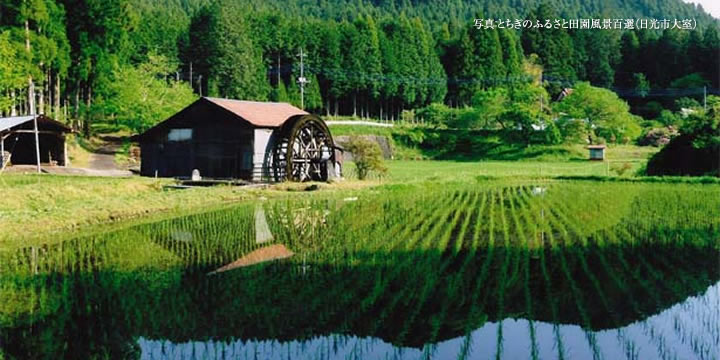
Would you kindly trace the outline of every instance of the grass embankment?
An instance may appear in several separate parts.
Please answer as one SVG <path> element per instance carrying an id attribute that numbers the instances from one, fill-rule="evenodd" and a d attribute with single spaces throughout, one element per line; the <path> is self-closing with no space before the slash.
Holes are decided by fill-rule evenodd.
<path id="1" fill-rule="evenodd" d="M 539 151 L 547 154 L 557 152 L 576 154 L 569 157 L 564 155 L 555 160 L 551 157 L 533 161 L 472 161 L 468 160 L 420 161 L 396 160 L 388 162 L 388 174 L 381 179 L 360 182 L 350 179 L 332 184 L 278 184 L 266 190 L 226 187 L 200 188 L 180 191 L 164 190 L 163 185 L 171 184 L 173 180 L 141 178 L 102 178 L 4 174 L 0 176 L 0 191 L 4 199 L 0 214 L 0 250 L 41 242 L 47 242 L 47 237 L 95 228 L 91 225 L 121 222 L 130 219 L 152 219 L 202 211 L 232 203 L 254 199 L 263 196 L 287 196 L 292 193 L 304 193 L 308 190 L 351 192 L 361 188 L 384 184 L 416 182 L 461 182 L 474 184 L 491 178 L 515 178 L 519 180 L 560 177 L 604 177 L 608 175 L 616 177 L 629 178 L 645 163 L 646 159 L 655 149 L 630 146 L 611 146 L 608 150 L 608 158 L 617 161 L 609 163 L 585 161 L 586 151 L 580 144 L 561 147 L 531 147 L 522 151 Z M 390 129 L 366 127 L 373 129 L 376 135 L 391 134 Z M 631 165 L 629 169 L 618 171 L 614 167 L 625 162 Z M 352 133 L 354 127 L 346 127 L 343 132 L 333 130 L 334 134 Z M 352 175 L 352 164 L 346 164 L 346 174 Z M 74 166 L 81 162 L 82 155 L 74 159 Z M 582 157 L 583 160 L 573 160 L 573 156 Z"/>
<path id="2" fill-rule="evenodd" d="M 570 144 L 552 145 L 532 144 L 528 146 L 514 138 L 514 133 L 494 130 L 462 130 L 440 129 L 414 125 L 398 125 L 391 128 L 360 125 L 330 125 L 333 136 L 365 135 L 385 136 L 392 144 L 395 160 L 444 160 L 467 161 L 536 161 L 551 162 L 574 161 L 588 161 L 588 151 L 584 144 Z M 613 163 L 622 163 L 645 162 L 660 149 L 650 146 L 622 145 L 609 144 L 605 156 Z M 631 166 L 636 171 L 639 166 Z M 617 167 L 628 167 L 621 164 Z"/>
<path id="3" fill-rule="evenodd" d="M 352 192 L 362 188 L 399 183 L 420 182 L 436 183 L 447 182 L 475 183 L 491 178 L 523 180 L 564 176 L 605 178 L 606 165 L 602 163 L 576 162 L 551 162 L 539 163 L 517 162 L 399 161 L 388 161 L 388 175 L 382 179 L 360 182 L 352 179 L 330 184 L 303 184 L 287 183 L 275 185 L 265 190 L 223 186 L 182 190 L 164 190 L 163 186 L 172 183 L 172 179 L 76 177 L 47 175 L 27 175 L 5 174 L 0 177 L 0 191 L 3 195 L 3 206 L 0 210 L 0 250 L 22 246 L 39 241 L 46 242 L 48 237 L 91 228 L 95 225 L 118 222 L 131 219 L 153 219 L 200 211 L 261 197 L 291 196 L 309 194 L 308 190 L 319 190 L 323 192 Z"/>
<path id="4" fill-rule="evenodd" d="M 91 153 L 84 139 L 75 135 L 71 135 L 66 138 L 67 145 L 68 157 L 70 162 L 69 166 L 77 168 L 87 168 L 90 162 Z"/>
<path id="5" fill-rule="evenodd" d="M 279 184 L 265 190 L 225 186 L 179 190 L 168 190 L 163 187 L 174 182 L 169 179 L 157 179 L 137 177 L 125 178 L 91 177 L 25 174 L 2 174 L 0 178 L 0 191 L 3 201 L 0 210 L 0 250 L 11 249 L 39 242 L 48 243 L 48 237 L 85 230 L 93 225 L 113 223 L 133 219 L 145 219 L 152 220 L 175 215 L 203 211 L 228 204 L 257 198 L 261 196 L 271 197 L 307 194 L 309 190 L 335 191 L 340 192 L 374 185 L 378 182 L 345 181 L 337 184 Z"/>

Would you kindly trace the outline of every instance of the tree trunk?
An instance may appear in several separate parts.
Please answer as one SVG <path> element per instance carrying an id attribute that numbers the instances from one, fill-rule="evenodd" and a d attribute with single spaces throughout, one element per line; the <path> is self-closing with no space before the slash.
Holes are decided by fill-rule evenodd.
<path id="1" fill-rule="evenodd" d="M 357 115 L 357 96 L 354 92 L 353 97 L 353 117 L 356 117 Z"/>
<path id="2" fill-rule="evenodd" d="M 39 99 L 38 112 L 40 114 L 45 114 L 45 93 L 47 92 L 48 84 L 48 83 L 47 78 L 43 85 L 39 95 Z"/>
<path id="3" fill-rule="evenodd" d="M 77 120 L 79 112 L 80 94 L 80 82 L 76 80 L 75 95 L 73 110 L 73 118 Z"/>
<path id="4" fill-rule="evenodd" d="M 60 77 L 59 72 L 56 72 L 55 76 L 54 93 L 53 91 L 54 99 L 53 97 L 54 109 L 54 115 L 56 118 L 60 118 L 61 113 L 60 112 L 60 95 L 61 97 L 60 90 L 61 92 L 60 85 Z"/>
<path id="5" fill-rule="evenodd" d="M 83 130 L 86 136 L 90 136 L 90 108 L 92 104 L 92 87 L 93 86 L 89 85 L 87 87 L 86 102 L 85 121 L 83 126 Z"/>
<path id="6" fill-rule="evenodd" d="M 35 115 L 35 90 L 32 75 L 28 74 L 28 111 L 29 115 Z M 25 41 L 26 48 L 26 52 L 27 50 L 29 57 L 31 54 L 30 42 L 29 25 L 29 21 L 26 19 L 24 23 L 25 27 L 26 43 Z"/>
<path id="7" fill-rule="evenodd" d="M 363 96 L 360 101 L 360 115 L 361 119 L 365 119 L 366 117 L 366 110 L 365 101 L 365 97 Z"/>
<path id="8" fill-rule="evenodd" d="M 12 105 L 10 110 L 11 116 L 17 116 L 17 109 L 16 90 L 12 88 L 11 93 Z"/>
<path id="9" fill-rule="evenodd" d="M 91 107 L 92 103 L 92 86 L 88 84 L 87 88 L 86 101 L 86 106 L 88 110 Z"/>

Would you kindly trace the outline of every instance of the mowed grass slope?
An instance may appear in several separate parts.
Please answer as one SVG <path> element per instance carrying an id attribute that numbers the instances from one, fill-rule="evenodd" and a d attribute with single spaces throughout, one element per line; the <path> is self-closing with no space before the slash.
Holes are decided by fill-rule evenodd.
<path id="1" fill-rule="evenodd" d="M 0 179 L 0 191 L 2 202 L 0 206 L 0 251 L 41 243 L 62 241 L 54 235 L 65 237 L 79 231 L 89 229 L 95 225 L 121 222 L 132 219 L 152 220 L 212 210 L 230 204 L 265 197 L 292 196 L 312 196 L 308 189 L 318 189 L 322 192 L 345 192 L 378 184 L 374 181 L 361 182 L 350 180 L 334 184 L 302 184 L 288 183 L 275 185 L 265 190 L 226 186 L 205 187 L 180 190 L 168 189 L 164 187 L 175 182 L 171 179 L 159 179 L 140 177 L 112 178 L 106 177 L 63 176 L 44 174 L 1 174 Z"/>
<path id="2" fill-rule="evenodd" d="M 163 186 L 172 182 L 168 179 L 132 178 L 115 178 L 68 176 L 2 174 L 0 178 L 0 192 L 2 196 L 2 206 L 0 206 L 0 249 L 11 247 L 27 245 L 27 240 L 55 233 L 71 231 L 89 225 L 133 218 L 151 217 L 164 212 L 192 210 L 222 203 L 242 200 L 251 196 L 248 192 L 229 187 L 221 187 L 172 191 L 163 190 Z"/>
<path id="3" fill-rule="evenodd" d="M 182 190 L 165 190 L 164 186 L 172 183 L 171 179 L 156 179 L 136 177 L 126 178 L 112 178 L 44 175 L 0 174 L 0 192 L 2 199 L 0 210 L 0 251 L 48 241 L 48 237 L 68 235 L 80 230 L 92 229 L 93 225 L 120 222 L 130 219 L 156 218 L 209 210 L 225 204 L 251 200 L 263 196 L 316 196 L 304 191 L 311 185 L 290 183 L 274 185 L 268 190 L 249 190 L 245 188 L 223 186 Z M 647 152 L 643 147 L 611 147 L 608 157 L 624 161 L 607 163 L 582 160 L 568 161 L 442 161 L 434 160 L 418 161 L 396 160 L 387 161 L 388 172 L 385 176 L 361 182 L 353 179 L 354 166 L 351 162 L 345 165 L 347 180 L 329 184 L 316 184 L 320 192 L 358 192 L 363 188 L 400 183 L 435 183 L 454 182 L 474 184 L 488 180 L 522 182 L 559 177 L 596 177 L 629 178 L 645 163 Z M 621 174 L 614 169 L 617 164 L 629 164 L 630 168 Z"/>

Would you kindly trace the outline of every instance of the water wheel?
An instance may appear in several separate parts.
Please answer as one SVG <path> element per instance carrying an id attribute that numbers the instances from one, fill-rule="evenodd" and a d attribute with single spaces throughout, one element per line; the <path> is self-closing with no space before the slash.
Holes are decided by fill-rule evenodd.
<path id="1" fill-rule="evenodd" d="M 334 143 L 327 125 L 318 117 L 314 115 L 296 115 L 287 120 L 279 130 L 273 154 L 273 173 L 276 181 L 294 181 L 298 182 L 311 181 L 326 181 L 328 177 L 328 163 L 334 162 Z"/>

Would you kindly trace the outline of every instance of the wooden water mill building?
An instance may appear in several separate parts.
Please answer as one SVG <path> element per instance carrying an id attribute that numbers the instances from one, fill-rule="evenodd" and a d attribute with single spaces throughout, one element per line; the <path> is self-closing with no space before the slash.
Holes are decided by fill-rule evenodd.
<path id="1" fill-rule="evenodd" d="M 141 176 L 189 178 L 195 169 L 202 177 L 218 179 L 242 179 L 250 181 L 324 181 L 339 175 L 339 165 L 335 157 L 336 148 L 327 125 L 318 117 L 286 103 L 261 102 L 203 97 L 179 112 L 136 137 L 141 147 Z"/>

